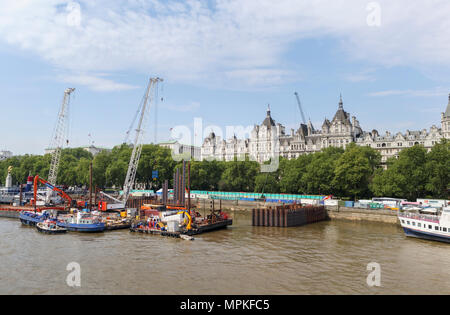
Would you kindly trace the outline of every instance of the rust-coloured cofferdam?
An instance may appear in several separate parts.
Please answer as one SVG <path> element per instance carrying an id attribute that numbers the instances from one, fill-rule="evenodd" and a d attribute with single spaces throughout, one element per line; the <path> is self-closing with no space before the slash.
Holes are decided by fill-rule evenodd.
<path id="1" fill-rule="evenodd" d="M 328 219 L 327 211 L 324 206 L 312 206 L 290 205 L 283 206 L 279 206 L 275 208 L 261 209 L 252 209 L 252 226 L 275 227 L 292 227 L 305 225 L 326 220 Z"/>

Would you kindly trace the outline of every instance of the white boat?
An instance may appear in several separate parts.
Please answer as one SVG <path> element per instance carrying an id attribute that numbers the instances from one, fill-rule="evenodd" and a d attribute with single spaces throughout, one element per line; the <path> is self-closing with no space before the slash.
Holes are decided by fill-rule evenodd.
<path id="1" fill-rule="evenodd" d="M 398 215 L 401 225 L 406 235 L 405 236 L 450 243 L 450 207 L 446 207 L 441 210 L 434 208 L 426 208 L 418 210 L 417 209 L 410 211 L 401 211 Z"/>
<path id="2" fill-rule="evenodd" d="M 184 240 L 193 241 L 194 239 L 194 237 L 188 235 L 182 234 L 181 233 L 180 238 Z"/>

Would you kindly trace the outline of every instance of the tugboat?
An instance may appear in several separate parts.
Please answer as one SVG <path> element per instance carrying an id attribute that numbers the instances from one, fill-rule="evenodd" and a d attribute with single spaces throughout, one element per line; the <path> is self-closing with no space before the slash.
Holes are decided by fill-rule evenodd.
<path id="1" fill-rule="evenodd" d="M 83 214 L 79 211 L 75 217 L 70 217 L 62 221 L 60 221 L 56 224 L 60 227 L 65 228 L 69 231 L 76 232 L 92 233 L 101 232 L 105 231 L 106 227 L 105 223 L 101 222 L 99 218 L 93 216 L 88 213 Z"/>
<path id="2" fill-rule="evenodd" d="M 37 223 L 36 226 L 38 231 L 45 234 L 63 234 L 67 232 L 67 229 L 58 226 L 56 221 L 54 220 L 46 220 L 43 222 Z"/>
<path id="3" fill-rule="evenodd" d="M 450 243 L 450 207 L 445 207 L 440 211 L 434 208 L 425 208 L 418 210 L 417 209 L 399 212 L 398 216 L 402 227 L 407 237 L 413 237 L 442 242 Z"/>

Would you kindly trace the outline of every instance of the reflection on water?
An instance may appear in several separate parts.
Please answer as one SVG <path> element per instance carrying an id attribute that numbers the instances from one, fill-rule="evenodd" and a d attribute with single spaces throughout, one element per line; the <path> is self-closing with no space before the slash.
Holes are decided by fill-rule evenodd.
<path id="1" fill-rule="evenodd" d="M 100 234 L 81 234 L 71 233 L 56 236 L 42 235 L 32 228 L 22 227 L 18 220 L 0 219 L 0 294 L 338 294 L 450 294 L 450 246 L 446 244 L 406 238 L 399 227 L 385 224 L 337 221 L 324 222 L 304 227 L 284 229 L 278 228 L 252 227 L 250 213 L 235 213 L 234 225 L 225 230 L 197 236 L 193 242 L 148 235 L 132 234 L 125 230 Z M 365 269 L 371 261 L 381 264 L 381 288 L 369 288 L 365 282 L 369 272 Z M 65 267 L 71 262 L 78 262 L 81 266 L 81 288 L 74 289 L 67 286 L 66 278 L 69 273 Z"/>

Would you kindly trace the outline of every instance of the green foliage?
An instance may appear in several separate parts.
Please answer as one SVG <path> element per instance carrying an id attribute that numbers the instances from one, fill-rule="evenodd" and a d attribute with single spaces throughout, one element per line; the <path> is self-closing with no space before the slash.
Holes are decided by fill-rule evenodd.
<path id="1" fill-rule="evenodd" d="M 444 139 L 441 143 L 435 145 L 429 153 L 423 146 L 417 145 L 413 147 L 405 149 L 400 153 L 398 159 L 393 158 L 388 161 L 388 169 L 385 171 L 377 171 L 370 187 L 376 196 L 380 196 L 404 198 L 411 200 L 427 197 L 438 198 L 448 198 L 449 185 L 450 181 L 450 143 Z"/>
<path id="2" fill-rule="evenodd" d="M 387 170 L 382 169 L 380 154 L 368 147 L 361 147 L 351 143 L 345 150 L 338 148 L 328 148 L 313 154 L 304 155 L 292 160 L 280 158 L 279 169 L 273 173 L 261 173 L 259 164 L 250 160 L 229 162 L 217 161 L 191 161 L 191 190 L 228 191 L 241 191 L 265 193 L 306 194 L 318 194 L 357 198 L 377 196 L 406 198 L 412 200 L 422 197 L 448 198 L 450 175 L 450 142 L 443 140 L 429 152 L 421 146 L 404 149 L 399 155 L 399 159 L 393 158 L 387 161 Z M 113 148 L 110 152 L 104 150 L 94 157 L 83 149 L 63 149 L 58 177 L 58 184 L 73 186 L 87 186 L 89 182 L 89 172 L 91 161 L 93 165 L 93 184 L 101 188 L 112 187 L 121 188 L 125 179 L 132 150 L 129 145 L 121 145 Z M 165 180 L 172 182 L 174 170 L 181 167 L 182 163 L 173 160 L 170 150 L 154 145 L 144 145 L 136 177 L 136 181 L 150 189 L 159 189 Z M 0 162 L 0 182 L 5 183 L 8 167 L 13 166 L 12 176 L 14 184 L 25 183 L 28 175 L 47 178 L 51 159 L 50 155 L 39 156 L 25 155 L 11 158 Z M 151 173 L 157 170 L 160 178 L 154 180 Z"/>
<path id="3" fill-rule="evenodd" d="M 336 162 L 334 170 L 334 177 L 332 181 L 332 184 L 337 191 L 340 192 L 341 196 L 350 196 L 356 199 L 358 197 L 369 197 L 371 194 L 369 189 L 369 185 L 373 176 L 375 169 L 381 164 L 381 156 L 373 150 L 367 147 L 360 147 L 353 143 L 348 146 L 346 150 L 339 158 Z"/>
<path id="4" fill-rule="evenodd" d="M 260 169 L 260 165 L 256 162 L 246 160 L 248 161 L 232 161 L 225 164 L 225 169 L 221 176 L 221 180 L 219 184 L 219 190 L 227 191 L 231 191 L 244 192 L 254 191 L 255 187 L 255 179 Z"/>

